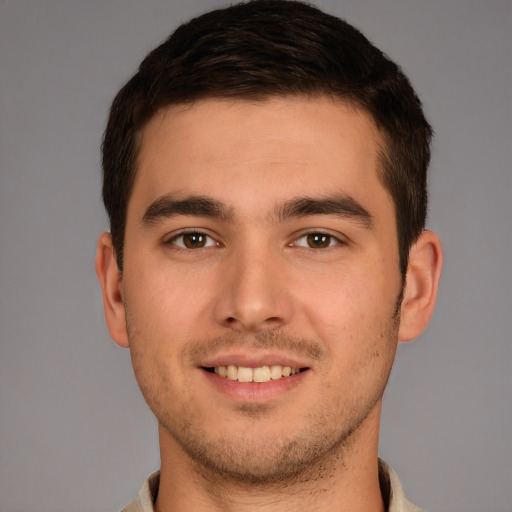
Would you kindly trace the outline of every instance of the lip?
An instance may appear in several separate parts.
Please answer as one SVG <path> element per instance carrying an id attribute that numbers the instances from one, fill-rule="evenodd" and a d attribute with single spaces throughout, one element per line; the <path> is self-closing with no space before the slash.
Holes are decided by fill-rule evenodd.
<path id="1" fill-rule="evenodd" d="M 311 369 L 311 363 L 283 353 L 264 350 L 260 351 L 243 352 L 234 351 L 218 354 L 200 364 L 199 369 L 210 386 L 215 390 L 232 401 L 243 403 L 256 403 L 274 400 L 300 386 L 309 376 Z M 233 365 L 251 368 L 277 365 L 306 370 L 296 374 L 262 383 L 253 382 L 247 383 L 231 380 L 206 370 L 210 368 Z"/>
<path id="2" fill-rule="evenodd" d="M 308 368 L 311 366 L 308 362 L 291 357 L 285 354 L 281 354 L 274 352 L 259 352 L 250 354 L 238 353 L 220 354 L 206 361 L 200 365 L 203 368 L 212 368 L 220 366 L 224 366 L 233 365 L 251 368 L 256 368 L 264 366 L 274 366 L 272 365 L 288 366 L 291 368 Z"/>
<path id="3" fill-rule="evenodd" d="M 307 380 L 311 371 L 310 369 L 282 378 L 262 383 L 251 382 L 247 383 L 231 380 L 208 371 L 203 367 L 200 369 L 208 384 L 230 400 L 242 403 L 259 403 L 277 399 L 286 393 L 291 391 L 299 386 Z"/>

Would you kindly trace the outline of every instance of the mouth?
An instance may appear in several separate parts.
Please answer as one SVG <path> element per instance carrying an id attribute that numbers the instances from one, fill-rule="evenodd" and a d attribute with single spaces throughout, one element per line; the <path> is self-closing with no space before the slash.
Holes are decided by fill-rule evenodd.
<path id="1" fill-rule="evenodd" d="M 203 367 L 205 371 L 215 374 L 222 378 L 245 383 L 263 383 L 275 380 L 285 379 L 309 369 L 307 367 L 301 368 L 295 368 L 288 366 L 274 365 L 268 366 L 250 367 L 238 366 L 233 364 L 225 366 Z"/>

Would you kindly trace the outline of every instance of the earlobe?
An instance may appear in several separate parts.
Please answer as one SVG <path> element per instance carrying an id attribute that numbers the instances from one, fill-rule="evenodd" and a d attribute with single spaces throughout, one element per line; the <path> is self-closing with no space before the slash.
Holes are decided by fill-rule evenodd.
<path id="1" fill-rule="evenodd" d="M 400 341 L 409 341 L 419 336 L 427 326 L 433 313 L 436 301 L 443 260 L 442 247 L 439 238 L 434 232 L 426 230 L 422 232 L 410 250 L 408 267 L 401 310 L 399 337 Z"/>
<path id="2" fill-rule="evenodd" d="M 98 240 L 95 266 L 102 290 L 105 318 L 110 335 L 117 344 L 123 347 L 129 346 L 126 324 L 125 310 L 122 293 L 122 281 L 120 272 L 117 263 L 110 233 L 103 233 Z"/>

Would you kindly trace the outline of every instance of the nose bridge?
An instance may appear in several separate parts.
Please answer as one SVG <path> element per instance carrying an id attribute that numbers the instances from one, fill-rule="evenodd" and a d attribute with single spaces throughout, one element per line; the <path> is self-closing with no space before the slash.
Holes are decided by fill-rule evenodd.
<path id="1" fill-rule="evenodd" d="M 228 327 L 239 330 L 252 331 L 259 331 L 271 328 L 282 327 L 289 319 L 291 312 L 291 304 L 287 289 L 284 269 L 285 261 L 281 254 L 267 245 L 253 242 L 238 248 L 226 259 L 221 290 L 216 307 L 217 321 Z"/>

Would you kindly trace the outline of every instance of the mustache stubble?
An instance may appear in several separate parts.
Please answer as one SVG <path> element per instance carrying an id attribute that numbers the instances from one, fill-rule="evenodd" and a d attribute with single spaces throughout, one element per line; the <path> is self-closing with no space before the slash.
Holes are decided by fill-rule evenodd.
<path id="1" fill-rule="evenodd" d="M 319 361 L 324 360 L 327 356 L 327 348 L 320 342 L 313 339 L 298 336 L 294 336 L 284 333 L 279 329 L 264 331 L 255 334 L 231 333 L 208 340 L 202 340 L 190 341 L 184 348 L 181 355 L 182 361 L 194 362 L 203 361 L 213 357 L 221 351 L 237 349 L 250 350 L 268 350 L 283 351 L 291 355 L 308 358 L 308 360 Z"/>

